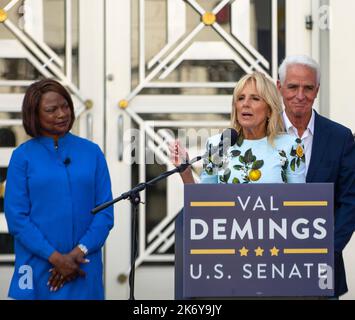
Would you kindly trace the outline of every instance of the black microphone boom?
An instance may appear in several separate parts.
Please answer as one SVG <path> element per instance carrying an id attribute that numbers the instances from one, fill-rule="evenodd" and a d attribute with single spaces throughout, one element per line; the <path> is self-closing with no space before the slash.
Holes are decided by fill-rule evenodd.
<path id="1" fill-rule="evenodd" d="M 232 146 L 235 144 L 238 138 L 238 134 L 236 130 L 232 128 L 227 128 L 229 129 L 224 130 L 221 136 L 218 146 L 212 146 L 212 153 L 209 149 L 204 155 L 197 157 L 186 163 L 182 164 L 174 169 L 164 173 L 147 182 L 139 184 L 129 191 L 124 193 L 119 197 L 108 202 L 102 204 L 92 209 L 91 213 L 96 214 L 100 211 L 110 206 L 119 201 L 126 199 L 132 199 L 133 195 L 134 195 L 144 190 L 147 186 L 151 186 L 161 180 L 165 179 L 169 176 L 178 172 L 183 172 L 186 168 L 190 166 L 194 163 L 214 154 Z M 70 164 L 70 157 L 65 160 L 69 160 Z"/>
<path id="2" fill-rule="evenodd" d="M 131 246 L 131 269 L 129 277 L 130 291 L 130 300 L 134 300 L 135 263 L 137 254 L 136 250 L 138 241 L 137 238 L 137 224 L 138 206 L 140 202 L 140 192 L 175 173 L 184 171 L 195 162 L 207 157 L 211 155 L 211 150 L 208 150 L 204 155 L 195 158 L 189 162 L 184 163 L 170 171 L 164 173 L 147 182 L 141 183 L 136 186 L 132 189 L 122 194 L 117 198 L 98 206 L 91 210 L 91 214 L 96 214 L 100 211 L 110 206 L 119 201 L 126 199 L 130 200 L 134 208 L 132 219 Z M 226 129 L 222 134 L 218 146 L 213 146 L 213 153 L 215 153 L 226 150 L 228 147 L 232 146 L 236 143 L 238 136 L 237 132 L 233 129 Z M 70 158 L 67 158 L 64 162 L 70 164 Z"/>

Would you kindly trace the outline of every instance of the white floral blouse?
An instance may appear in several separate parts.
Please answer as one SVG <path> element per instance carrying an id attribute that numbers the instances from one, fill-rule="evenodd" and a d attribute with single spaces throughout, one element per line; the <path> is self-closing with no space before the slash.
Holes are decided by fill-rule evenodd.
<path id="1" fill-rule="evenodd" d="M 268 141 L 266 137 L 259 140 L 239 140 L 235 145 L 231 147 L 221 156 L 217 154 L 204 160 L 200 183 L 231 183 L 235 184 L 244 183 L 305 183 L 305 158 L 304 147 L 300 139 L 296 139 L 290 135 L 286 134 L 282 134 L 275 138 L 273 147 Z M 207 139 L 207 149 L 217 145 L 220 141 L 220 134 Z"/>

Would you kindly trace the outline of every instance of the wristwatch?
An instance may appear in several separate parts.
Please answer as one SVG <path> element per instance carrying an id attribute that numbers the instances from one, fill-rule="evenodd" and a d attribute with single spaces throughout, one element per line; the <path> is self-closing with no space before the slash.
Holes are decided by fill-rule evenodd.
<path id="1" fill-rule="evenodd" d="M 86 246 L 82 244 L 78 244 L 78 248 L 83 252 L 85 256 L 88 254 L 88 250 Z"/>

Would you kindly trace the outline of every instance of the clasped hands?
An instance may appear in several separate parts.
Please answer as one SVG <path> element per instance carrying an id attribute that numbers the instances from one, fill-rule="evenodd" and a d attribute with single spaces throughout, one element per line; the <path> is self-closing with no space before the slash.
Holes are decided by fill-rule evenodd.
<path id="1" fill-rule="evenodd" d="M 47 284 L 50 288 L 50 291 L 56 291 L 63 287 L 65 283 L 67 283 L 74 280 L 78 277 L 85 277 L 86 274 L 80 267 L 81 264 L 85 264 L 89 262 L 85 257 L 84 253 L 76 246 L 72 251 L 67 254 L 62 254 L 56 251 L 50 256 L 49 261 L 53 266 L 49 271 L 51 273 Z"/>

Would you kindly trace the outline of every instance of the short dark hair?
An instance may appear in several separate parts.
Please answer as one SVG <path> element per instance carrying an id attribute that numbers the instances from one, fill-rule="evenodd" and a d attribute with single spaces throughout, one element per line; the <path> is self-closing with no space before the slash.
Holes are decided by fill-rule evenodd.
<path id="1" fill-rule="evenodd" d="M 50 92 L 54 92 L 62 96 L 67 102 L 71 111 L 71 122 L 68 131 L 70 131 L 73 125 L 75 118 L 74 107 L 73 102 L 70 95 L 66 89 L 58 82 L 52 79 L 44 79 L 34 83 L 28 87 L 23 100 L 22 109 L 22 115 L 23 125 L 26 132 L 29 136 L 33 137 L 37 137 L 41 135 L 41 130 L 39 118 L 39 107 L 43 94 Z"/>

